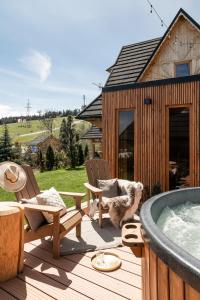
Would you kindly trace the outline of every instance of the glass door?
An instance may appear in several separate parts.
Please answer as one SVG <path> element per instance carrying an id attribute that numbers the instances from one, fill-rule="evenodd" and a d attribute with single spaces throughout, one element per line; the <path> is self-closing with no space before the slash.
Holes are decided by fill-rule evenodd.
<path id="1" fill-rule="evenodd" d="M 118 118 L 118 178 L 124 179 L 133 180 L 134 176 L 134 112 L 133 110 L 129 111 L 127 110 L 123 110 L 125 111 L 119 111 Z"/>
<path id="2" fill-rule="evenodd" d="M 189 133 L 190 125 L 190 111 L 188 107 L 170 107 L 169 110 L 169 157 L 169 165 L 168 163 L 169 171 L 169 190 L 171 190 L 189 186 L 190 184 L 190 141 Z"/>

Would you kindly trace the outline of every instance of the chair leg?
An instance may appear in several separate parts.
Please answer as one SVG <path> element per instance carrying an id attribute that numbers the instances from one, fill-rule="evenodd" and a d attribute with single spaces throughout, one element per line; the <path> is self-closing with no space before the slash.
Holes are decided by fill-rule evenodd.
<path id="1" fill-rule="evenodd" d="M 90 192 L 91 191 L 87 190 L 87 206 L 86 213 L 89 217 L 90 207 Z"/>
<path id="2" fill-rule="evenodd" d="M 81 237 L 81 223 L 79 223 L 76 227 L 76 237 Z"/>
<path id="3" fill-rule="evenodd" d="M 59 221 L 60 217 L 59 214 L 54 214 L 53 219 L 53 257 L 55 258 L 59 258 L 60 254 L 60 226 Z"/>
<path id="4" fill-rule="evenodd" d="M 102 207 L 100 203 L 99 206 L 99 227 L 102 227 Z"/>
<path id="5" fill-rule="evenodd" d="M 58 258 L 60 257 L 60 240 L 59 236 L 58 238 L 53 237 L 53 258 L 57 259 Z"/>

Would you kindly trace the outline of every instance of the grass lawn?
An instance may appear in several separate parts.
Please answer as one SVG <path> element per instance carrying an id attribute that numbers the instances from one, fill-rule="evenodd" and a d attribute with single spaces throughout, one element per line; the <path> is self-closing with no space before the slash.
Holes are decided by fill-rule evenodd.
<path id="1" fill-rule="evenodd" d="M 68 170 L 62 169 L 53 171 L 49 171 L 42 173 L 38 171 L 34 172 L 38 183 L 41 190 L 50 189 L 48 188 L 54 187 L 58 191 L 80 192 L 85 192 L 85 189 L 83 185 L 84 182 L 87 182 L 87 178 L 86 174 L 85 169 L 84 167 L 80 167 L 74 170 Z M 0 201 L 9 201 L 7 200 L 15 201 L 15 195 L 11 193 L 6 192 L 1 189 L 0 190 Z M 73 206 L 75 202 L 70 198 L 66 197 L 63 198 L 63 199 L 68 207 Z"/>

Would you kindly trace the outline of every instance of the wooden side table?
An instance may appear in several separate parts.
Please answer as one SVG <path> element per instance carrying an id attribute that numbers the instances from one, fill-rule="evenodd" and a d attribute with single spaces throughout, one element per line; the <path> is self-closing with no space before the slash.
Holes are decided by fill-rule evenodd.
<path id="1" fill-rule="evenodd" d="M 24 246 L 24 215 L 23 206 L 17 203 L 13 202 L 0 202 L 0 281 L 2 282 L 10 279 L 16 276 L 18 273 L 23 271 Z"/>

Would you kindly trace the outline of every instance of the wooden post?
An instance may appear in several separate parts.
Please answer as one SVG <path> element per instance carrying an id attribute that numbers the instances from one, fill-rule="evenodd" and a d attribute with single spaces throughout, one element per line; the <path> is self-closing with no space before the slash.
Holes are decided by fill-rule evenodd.
<path id="1" fill-rule="evenodd" d="M 0 281 L 2 282 L 10 279 L 14 277 L 23 270 L 23 254 L 24 238 L 23 240 L 24 234 L 24 230 L 22 226 L 23 220 L 23 208 L 17 207 L 12 207 L 8 205 L 0 205 Z"/>

